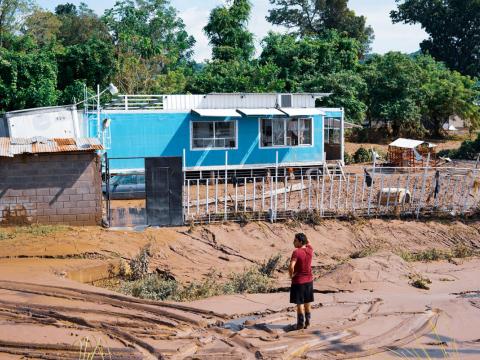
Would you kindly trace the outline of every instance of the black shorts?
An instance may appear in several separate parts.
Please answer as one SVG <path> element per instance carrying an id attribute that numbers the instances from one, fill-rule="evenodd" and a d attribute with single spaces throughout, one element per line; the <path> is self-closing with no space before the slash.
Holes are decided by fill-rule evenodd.
<path id="1" fill-rule="evenodd" d="M 290 303 L 296 304 L 298 305 L 303 304 L 310 303 L 314 301 L 313 282 L 302 284 L 292 284 L 290 291 Z"/>

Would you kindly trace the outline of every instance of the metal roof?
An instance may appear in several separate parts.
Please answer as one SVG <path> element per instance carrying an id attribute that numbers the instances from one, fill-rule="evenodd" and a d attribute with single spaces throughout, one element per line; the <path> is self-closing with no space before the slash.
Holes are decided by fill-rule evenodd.
<path id="1" fill-rule="evenodd" d="M 99 140 L 95 138 L 76 138 L 48 139 L 43 137 L 23 138 L 16 138 L 0 137 L 0 157 L 12 157 L 16 155 L 25 154 L 53 153 L 70 152 L 80 152 L 102 150 L 104 149 Z"/>
<path id="2" fill-rule="evenodd" d="M 427 142 L 424 142 L 426 141 L 407 139 L 403 138 L 400 138 L 389 144 L 389 146 L 402 148 L 413 149 Z M 431 143 L 427 143 L 430 148 L 435 147 L 436 147 L 436 145 Z"/>

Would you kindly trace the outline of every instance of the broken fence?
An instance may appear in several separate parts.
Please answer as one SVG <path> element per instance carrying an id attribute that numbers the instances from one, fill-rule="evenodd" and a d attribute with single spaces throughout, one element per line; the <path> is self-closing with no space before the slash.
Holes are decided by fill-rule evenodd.
<path id="1" fill-rule="evenodd" d="M 358 217 L 397 216 L 411 215 L 418 217 L 424 214 L 449 214 L 453 216 L 466 214 L 476 210 L 479 203 L 479 193 L 480 181 L 477 169 L 439 168 L 377 168 L 362 173 L 350 174 L 283 176 L 225 178 L 203 179 L 186 179 L 184 190 L 184 215 L 186 223 L 203 222 L 262 220 L 275 221 L 310 214 L 320 217 Z"/>

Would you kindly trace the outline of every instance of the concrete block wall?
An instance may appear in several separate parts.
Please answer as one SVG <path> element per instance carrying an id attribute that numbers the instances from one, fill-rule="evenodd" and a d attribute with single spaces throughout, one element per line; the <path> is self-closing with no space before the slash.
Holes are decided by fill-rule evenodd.
<path id="1" fill-rule="evenodd" d="M 0 158 L 0 225 L 13 225 L 37 223 L 42 224 L 96 225 L 101 223 L 102 215 L 101 165 L 99 157 L 93 152 L 84 153 L 40 154 L 36 155 L 28 154 L 7 158 Z"/>

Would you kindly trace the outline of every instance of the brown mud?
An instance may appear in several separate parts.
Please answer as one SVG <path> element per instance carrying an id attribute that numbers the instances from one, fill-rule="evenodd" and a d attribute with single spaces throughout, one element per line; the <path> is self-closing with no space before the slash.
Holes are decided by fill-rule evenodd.
<path id="1" fill-rule="evenodd" d="M 112 359 L 342 359 L 367 357 L 373 359 L 398 358 L 405 354 L 430 354 L 430 358 L 444 358 L 444 354 L 463 359 L 480 358 L 480 297 L 480 259 L 473 258 L 425 263 L 408 263 L 396 254 L 402 251 L 418 251 L 430 249 L 449 250 L 460 244 L 476 249 L 480 248 L 480 222 L 465 223 L 449 221 L 411 222 L 377 220 L 346 222 L 328 220 L 315 227 L 305 225 L 252 223 L 242 227 L 232 224 L 204 227 L 149 230 L 143 232 L 109 231 L 98 228 L 70 228 L 44 236 L 20 233 L 0 240 L 0 359 L 78 359 L 81 340 L 88 339 L 107 348 Z M 315 248 L 316 289 L 312 327 L 299 331 L 288 331 L 295 320 L 295 313 L 285 292 L 222 296 L 185 303 L 161 302 L 133 298 L 87 284 L 107 275 L 120 259 L 129 260 L 147 243 L 152 249 L 151 271 L 167 271 L 181 282 L 203 279 L 214 270 L 225 275 L 262 263 L 272 255 L 279 253 L 287 259 L 292 250 L 291 239 L 299 231 L 306 232 Z M 430 290 L 421 290 L 410 286 L 411 276 L 420 275 L 431 280 Z M 285 271 L 275 273 L 278 289 L 289 286 Z M 351 259 L 350 255 L 363 249 L 374 249 L 366 257 Z M 13 234 L 14 228 L 1 231 Z"/>

